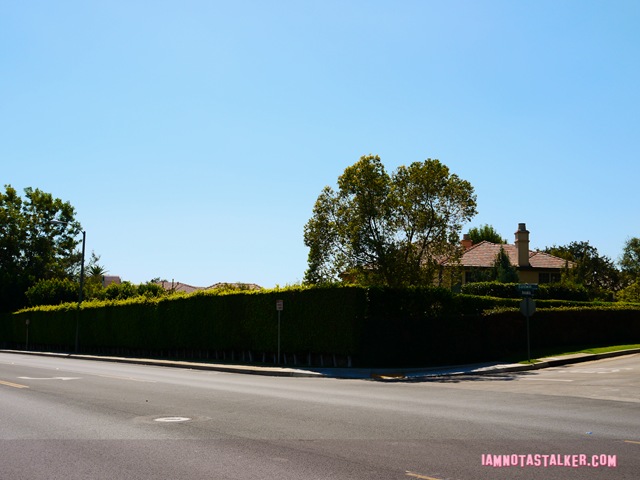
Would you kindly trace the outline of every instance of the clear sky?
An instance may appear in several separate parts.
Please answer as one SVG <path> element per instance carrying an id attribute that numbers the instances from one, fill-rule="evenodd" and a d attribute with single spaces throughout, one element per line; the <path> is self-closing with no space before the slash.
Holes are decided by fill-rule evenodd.
<path id="1" fill-rule="evenodd" d="M 627 238 L 640 235 L 639 191 L 640 169 L 640 4 L 637 0 L 465 1 L 294 0 L 174 1 L 0 0 L 0 181 L 22 191 L 26 187 L 39 188 L 71 203 L 87 233 L 87 252 L 96 251 L 109 273 L 137 283 L 160 277 L 199 286 L 222 282 L 251 282 L 270 287 L 301 282 L 308 263 L 302 233 L 319 193 L 362 155 L 378 153 L 389 172 L 403 164 L 435 157 L 476 188 L 479 214 L 466 228 L 488 223 L 512 243 L 519 222 L 527 223 L 533 249 L 587 240 L 602 254 L 617 260 Z"/>

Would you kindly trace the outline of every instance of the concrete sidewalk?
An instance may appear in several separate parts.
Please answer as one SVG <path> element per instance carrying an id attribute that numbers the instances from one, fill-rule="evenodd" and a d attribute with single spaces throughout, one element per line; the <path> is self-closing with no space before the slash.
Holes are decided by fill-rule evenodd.
<path id="1" fill-rule="evenodd" d="M 533 364 L 509 364 L 493 362 L 465 365 L 422 368 L 398 368 L 394 369 L 376 368 L 372 369 L 364 368 L 297 368 L 269 366 L 205 363 L 201 362 L 162 360 L 137 358 L 39 352 L 16 350 L 0 350 L 0 353 L 20 354 L 124 363 L 157 366 L 215 371 L 229 373 L 251 374 L 256 375 L 348 379 L 363 379 L 383 381 L 420 381 L 435 377 L 489 375 L 502 373 L 526 371 L 615 357 L 625 355 L 640 353 L 640 348 L 599 354 L 575 354 L 543 358 L 540 362 Z"/>

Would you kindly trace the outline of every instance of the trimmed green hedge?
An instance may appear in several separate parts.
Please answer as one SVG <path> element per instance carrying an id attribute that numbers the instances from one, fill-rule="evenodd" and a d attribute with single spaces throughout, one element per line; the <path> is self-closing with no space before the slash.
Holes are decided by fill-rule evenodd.
<path id="1" fill-rule="evenodd" d="M 518 283 L 482 282 L 475 282 L 463 285 L 460 291 L 464 294 L 502 298 L 521 298 L 521 294 L 518 289 Z M 578 285 L 574 286 L 568 286 L 561 284 L 540 284 L 535 294 L 535 299 L 556 300 L 581 301 L 585 302 L 589 301 L 589 295 L 587 290 L 583 287 Z"/>
<path id="2" fill-rule="evenodd" d="M 298 287 L 281 290 L 250 292 L 202 292 L 174 297 L 129 299 L 124 301 L 87 302 L 79 310 L 75 304 L 30 309 L 0 317 L 0 345 L 5 348 L 24 348 L 26 333 L 25 319 L 30 319 L 29 342 L 32 349 L 73 351 L 76 327 L 78 321 L 80 351 L 85 353 L 147 355 L 157 357 L 173 357 L 260 360 L 272 361 L 277 347 L 277 323 L 276 300 L 283 299 L 281 340 L 283 353 L 302 359 L 301 363 L 326 364 L 326 358 L 345 366 L 349 358 L 354 366 L 417 366 L 486 361 L 525 351 L 525 320 L 519 311 L 519 299 L 456 295 L 445 289 L 433 288 L 388 289 L 350 286 L 319 288 Z M 603 306 L 556 300 L 537 300 L 538 311 L 532 318 L 532 345 L 545 346 L 573 345 L 577 344 L 640 343 L 640 305 L 618 304 Z"/>

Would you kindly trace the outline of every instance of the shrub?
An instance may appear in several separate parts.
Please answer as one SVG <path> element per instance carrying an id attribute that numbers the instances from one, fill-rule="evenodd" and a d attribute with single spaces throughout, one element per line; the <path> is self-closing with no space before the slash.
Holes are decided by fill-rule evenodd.
<path id="1" fill-rule="evenodd" d="M 147 297 L 151 297 L 155 298 L 163 296 L 167 294 L 167 291 L 160 285 L 156 283 L 147 283 L 137 286 L 137 295 L 139 295 Z"/>
<path id="2" fill-rule="evenodd" d="M 589 293 L 584 286 L 580 285 L 554 284 L 540 284 L 534 295 L 537 299 L 567 300 L 574 301 L 589 301 Z M 485 296 L 501 298 L 521 298 L 517 283 L 480 282 L 468 283 L 462 286 L 461 293 L 470 295 Z"/>
<path id="3" fill-rule="evenodd" d="M 120 284 L 112 283 L 105 289 L 104 293 L 106 299 L 111 300 L 123 300 L 134 297 L 138 295 L 138 291 L 137 287 L 129 282 L 125 281 Z"/>
<path id="4" fill-rule="evenodd" d="M 517 288 L 517 283 L 485 282 L 477 282 L 473 283 L 468 283 L 462 286 L 461 293 L 470 295 L 494 297 L 499 298 L 520 298 L 521 296 Z"/>
<path id="5" fill-rule="evenodd" d="M 55 278 L 51 279 L 41 280 L 27 290 L 26 295 L 30 306 L 51 305 L 56 305 L 64 303 L 77 301 L 79 296 L 79 285 L 68 279 L 59 279 Z"/>
<path id="6" fill-rule="evenodd" d="M 640 282 L 637 282 L 621 290 L 617 294 L 617 299 L 624 302 L 636 303 L 640 303 Z"/>

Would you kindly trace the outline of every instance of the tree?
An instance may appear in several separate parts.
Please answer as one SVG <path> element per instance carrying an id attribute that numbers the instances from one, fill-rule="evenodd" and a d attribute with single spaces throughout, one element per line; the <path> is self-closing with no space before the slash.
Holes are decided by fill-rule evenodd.
<path id="1" fill-rule="evenodd" d="M 104 297 L 104 288 L 103 284 L 104 276 L 107 272 L 106 268 L 98 263 L 101 257 L 92 251 L 89 261 L 85 266 L 85 273 L 86 277 L 84 283 L 83 298 L 87 300 L 96 299 L 100 299 Z"/>
<path id="2" fill-rule="evenodd" d="M 9 185 L 5 185 L 5 193 L 0 192 L 0 311 L 11 311 L 26 305 L 25 291 L 39 280 L 71 278 L 79 269 L 80 253 L 75 250 L 79 242 L 76 238 L 82 227 L 75 219 L 75 210 L 70 204 L 38 189 L 26 188 L 24 199 L 19 196 L 16 190 Z M 54 219 L 65 224 L 53 224 Z"/>
<path id="3" fill-rule="evenodd" d="M 493 280 L 502 283 L 518 283 L 519 281 L 518 273 L 512 264 L 510 258 L 502 246 L 496 256 L 493 267 Z"/>
<path id="4" fill-rule="evenodd" d="M 626 278 L 627 283 L 631 283 L 640 281 L 640 238 L 635 237 L 627 240 L 624 247 L 622 256 L 620 257 L 619 264 L 623 273 Z"/>
<path id="5" fill-rule="evenodd" d="M 468 234 L 474 245 L 479 243 L 483 241 L 486 241 L 498 244 L 506 244 L 507 240 L 502 238 L 502 236 L 495 230 L 493 226 L 485 224 L 478 227 L 474 227 L 469 230 Z"/>
<path id="6" fill-rule="evenodd" d="M 30 306 L 47 305 L 57 305 L 63 303 L 77 302 L 79 297 L 79 284 L 67 278 L 61 279 L 54 278 L 50 279 L 44 279 L 37 282 L 26 291 L 26 296 Z"/>
<path id="7" fill-rule="evenodd" d="M 309 248 L 308 269 L 305 274 L 305 283 L 317 284 L 337 281 L 346 278 L 361 284 L 398 286 L 405 285 L 431 284 L 435 278 L 439 259 L 456 256 L 459 252 L 459 238 L 463 222 L 469 221 L 476 213 L 476 197 L 470 183 L 449 172 L 448 168 L 438 160 L 429 159 L 400 167 L 391 175 L 387 174 L 379 156 L 362 156 L 359 161 L 347 168 L 339 178 L 337 192 L 328 186 L 323 189 L 315 204 L 312 217 L 304 227 L 304 243 Z"/>
<path id="8" fill-rule="evenodd" d="M 616 268 L 612 260 L 605 256 L 599 255 L 598 250 L 587 242 L 579 242 L 575 241 L 565 246 L 559 246 L 547 247 L 544 251 L 550 254 L 576 263 L 575 268 L 567 268 L 563 275 L 563 279 L 571 283 L 581 284 L 587 288 L 592 296 L 600 296 L 608 291 L 617 291 L 620 287 L 620 273 Z"/>

